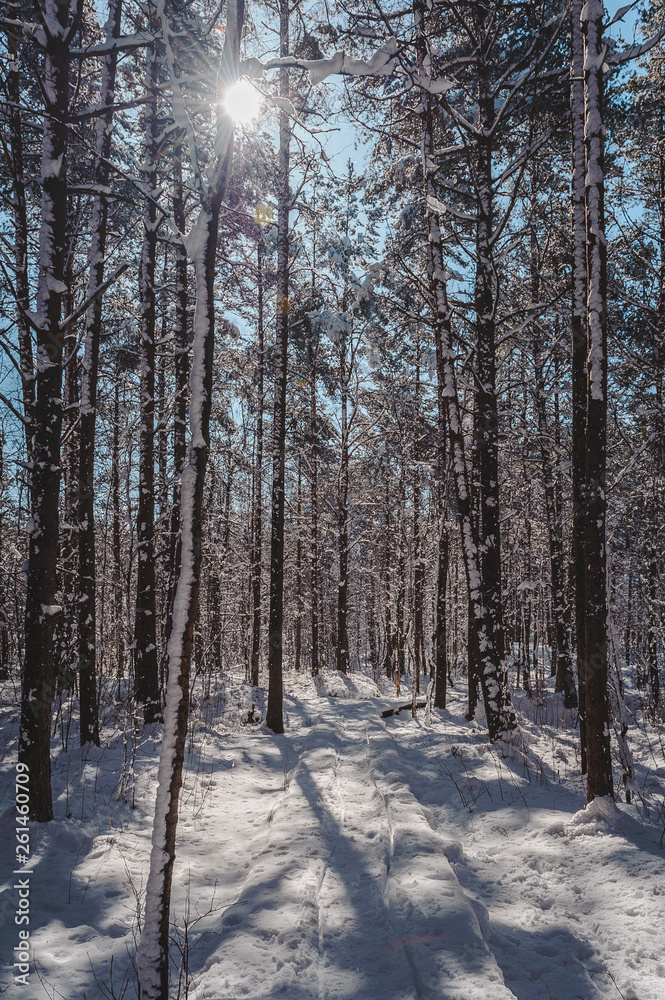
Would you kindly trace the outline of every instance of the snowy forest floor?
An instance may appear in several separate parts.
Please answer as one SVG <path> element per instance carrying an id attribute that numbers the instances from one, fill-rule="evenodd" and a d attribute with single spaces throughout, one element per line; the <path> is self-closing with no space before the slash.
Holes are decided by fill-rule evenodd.
<path id="1" fill-rule="evenodd" d="M 586 808 L 573 713 L 566 713 L 551 689 L 516 699 L 522 734 L 514 747 L 490 746 L 482 728 L 465 720 L 461 684 L 450 691 L 450 710 L 412 719 L 409 710 L 383 720 L 381 710 L 396 704 L 393 686 L 360 675 L 286 676 L 285 735 L 277 737 L 253 720 L 263 716 L 263 691 L 245 686 L 241 672 L 224 677 L 209 697 L 194 702 L 179 825 L 172 909 L 173 996 L 195 1000 L 542 1000 L 661 1000 L 665 995 L 665 852 L 663 848 L 664 730 L 638 718 L 629 735 L 634 761 L 634 804 L 602 800 Z M 54 822 L 31 826 L 30 938 L 35 956 L 28 989 L 13 984 L 12 950 L 18 942 L 13 866 L 16 700 L 10 683 L 3 688 L 0 841 L 4 846 L 0 876 L 0 954 L 8 996 L 76 1000 L 136 997 L 134 958 L 147 873 L 160 727 L 132 735 L 118 714 L 108 714 L 100 748 L 76 749 L 76 718 L 65 751 L 60 727 L 53 745 Z"/>

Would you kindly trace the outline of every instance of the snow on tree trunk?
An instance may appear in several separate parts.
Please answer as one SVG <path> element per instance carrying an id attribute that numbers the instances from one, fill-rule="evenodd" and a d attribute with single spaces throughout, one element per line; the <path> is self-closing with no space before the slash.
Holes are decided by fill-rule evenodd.
<path id="1" fill-rule="evenodd" d="M 175 258 L 175 288 L 174 349 L 175 393 L 173 423 L 173 462 L 175 477 L 170 524 L 169 557 L 169 582 L 166 600 L 164 636 L 167 648 L 172 629 L 173 604 L 181 560 L 180 511 L 180 477 L 186 461 L 187 417 L 189 366 L 188 277 L 187 252 L 183 241 L 176 243 Z M 178 144 L 174 152 L 174 167 L 173 220 L 179 232 L 184 233 L 186 225 L 182 170 L 182 144 Z M 164 652 L 168 662 L 168 647 Z"/>
<path id="2" fill-rule="evenodd" d="M 211 168 L 207 183 L 198 178 L 202 202 L 198 217 L 186 240 L 187 251 L 193 266 L 196 294 L 192 356 L 189 453 L 181 484 L 181 519 L 182 559 L 173 612 L 173 626 L 168 648 L 168 675 L 162 747 L 160 757 L 151 854 L 142 934 L 137 957 L 142 1000 L 169 1000 L 168 980 L 169 918 L 172 876 L 175 857 L 175 843 L 189 705 L 189 678 L 195 625 L 197 620 L 202 554 L 202 514 L 206 467 L 209 449 L 209 429 L 213 376 L 215 299 L 214 283 L 220 207 L 226 191 L 232 160 L 233 134 L 231 122 L 219 103 L 215 153 L 216 161 Z M 239 48 L 244 16 L 243 0 L 229 0 L 225 37 L 220 69 L 220 83 L 226 90 L 237 77 Z"/>
<path id="3" fill-rule="evenodd" d="M 598 796 L 614 796 L 610 748 L 610 703 L 608 693 L 606 544 L 606 438 L 607 416 L 607 313 L 606 240 L 604 228 L 604 164 L 603 69 L 607 49 L 603 41 L 604 6 L 600 0 L 587 0 L 581 14 L 585 44 L 584 59 L 585 110 L 587 253 L 588 292 L 587 301 L 587 334 L 588 338 L 585 491 L 586 517 L 585 536 L 585 637 L 584 666 L 586 683 L 587 765 L 587 796 L 589 801 Z"/>
<path id="4" fill-rule="evenodd" d="M 91 742 L 99 746 L 99 733 L 96 674 L 96 571 L 94 515 L 94 475 L 98 369 L 102 314 L 102 297 L 98 295 L 87 310 L 85 323 L 84 355 L 81 370 L 78 487 L 78 651 L 80 682 L 80 745 Z M 104 281 L 104 263 L 107 231 L 108 199 L 102 195 L 94 199 L 91 223 L 91 242 L 88 258 L 89 269 L 88 296 L 92 295 Z M 109 160 L 112 131 L 112 112 L 98 118 L 96 124 L 96 150 L 93 182 L 102 189 L 108 185 L 110 170 Z M 104 59 L 100 92 L 100 106 L 105 107 L 113 104 L 117 58 L 117 52 L 113 49 Z M 106 41 L 120 36 L 122 0 L 111 0 L 106 28 Z"/>
<path id="5" fill-rule="evenodd" d="M 45 822 L 53 817 L 51 788 L 50 733 L 53 668 L 53 635 L 55 616 L 62 610 L 56 601 L 56 573 L 59 533 L 60 451 L 62 420 L 62 382 L 63 334 L 60 330 L 67 244 L 67 169 L 69 80 L 70 4 L 46 0 L 44 27 L 46 42 L 43 95 L 45 102 L 41 164 L 41 214 L 36 326 L 36 394 L 30 429 L 32 434 L 30 479 L 31 491 L 31 515 L 27 526 L 29 547 L 25 615 L 25 652 L 22 679 L 21 717 L 19 732 L 19 761 L 28 765 L 30 776 L 30 818 Z"/>

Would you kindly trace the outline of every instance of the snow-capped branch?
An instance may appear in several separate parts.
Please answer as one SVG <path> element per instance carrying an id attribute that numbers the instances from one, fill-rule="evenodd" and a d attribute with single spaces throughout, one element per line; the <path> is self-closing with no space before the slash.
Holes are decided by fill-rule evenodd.
<path id="1" fill-rule="evenodd" d="M 647 53 L 665 37 L 665 24 L 656 33 L 642 43 L 631 46 L 621 52 L 608 55 L 606 61 L 609 67 L 613 67 L 621 65 L 633 59 L 638 58 Z"/>
<path id="2" fill-rule="evenodd" d="M 345 75 L 355 77 L 378 76 L 390 76 L 393 72 L 396 62 L 397 42 L 392 36 L 374 52 L 370 59 L 364 60 L 351 57 L 342 50 L 336 51 L 331 57 L 312 60 L 289 56 L 272 58 L 264 61 L 252 57 L 240 63 L 240 73 L 248 78 L 259 79 L 265 71 L 272 69 L 300 68 L 308 71 L 311 85 L 315 85 L 322 82 L 332 75 Z"/>
<path id="3" fill-rule="evenodd" d="M 26 39 L 34 42 L 42 48 L 46 48 L 47 37 L 43 26 L 34 22 L 29 22 L 14 18 L 0 17 L 0 25 L 7 29 L 11 29 L 15 33 L 20 34 Z"/>
<path id="4" fill-rule="evenodd" d="M 72 58 L 82 59 L 99 57 L 107 55 L 113 52 L 124 52 L 133 50 L 150 45 L 153 40 L 148 34 L 138 32 L 134 34 L 120 37 L 116 39 L 112 39 L 99 44 L 71 50 L 71 54 Z"/>

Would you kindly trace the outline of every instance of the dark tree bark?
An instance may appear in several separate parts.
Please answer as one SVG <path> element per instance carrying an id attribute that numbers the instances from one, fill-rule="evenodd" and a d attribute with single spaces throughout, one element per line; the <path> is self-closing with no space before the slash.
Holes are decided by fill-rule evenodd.
<path id="1" fill-rule="evenodd" d="M 251 568 L 252 611 L 252 633 L 250 663 L 250 677 L 252 686 L 258 686 L 259 680 L 261 623 L 262 605 L 261 597 L 262 557 L 262 532 L 263 516 L 262 493 L 263 443 L 264 385 L 264 332 L 263 309 L 263 235 L 259 228 L 257 240 L 257 286 L 258 304 L 257 327 L 257 411 L 255 435 L 256 444 L 254 465 L 253 484 L 252 539 Z"/>
<path id="2" fill-rule="evenodd" d="M 296 584 L 295 589 L 295 631 L 294 642 L 295 648 L 294 669 L 299 672 L 301 668 L 302 624 L 302 547 L 301 526 L 302 504 L 302 482 L 301 455 L 298 460 L 296 507 L 296 546 L 295 569 Z"/>
<path id="3" fill-rule="evenodd" d="M 283 685 L 282 676 L 283 642 L 284 542 L 284 515 L 286 408 L 289 299 L 289 222 L 290 200 L 289 171 L 291 130 L 287 113 L 280 109 L 279 117 L 278 190 L 275 377 L 273 421 L 273 457 L 270 577 L 269 652 L 268 660 L 269 684 L 266 724 L 275 733 L 283 733 Z M 289 0 L 280 0 L 280 57 L 289 55 Z M 285 68 L 280 73 L 280 98 L 289 99 L 289 75 Z"/>
<path id="4" fill-rule="evenodd" d="M 554 635 L 552 662 L 553 670 L 556 676 L 555 690 L 564 694 L 564 705 L 568 708 L 577 707 L 578 703 L 568 641 L 568 609 L 564 570 L 564 559 L 561 486 L 559 472 L 554 470 L 548 442 L 549 436 L 545 390 L 545 380 L 540 340 L 541 332 L 537 327 L 534 331 L 532 350 L 534 362 L 535 389 L 535 399 L 538 427 L 538 434 L 550 555 L 550 570 Z M 537 303 L 539 299 L 540 285 L 535 233 L 532 233 L 531 258 L 531 286 L 532 302 Z"/>
<path id="5" fill-rule="evenodd" d="M 22 101 L 21 89 L 20 56 L 20 41 L 18 36 L 10 27 L 6 27 L 7 60 L 5 65 L 7 101 L 2 113 L 8 137 L 12 187 L 12 205 L 14 232 L 14 255 L 17 340 L 19 351 L 18 365 L 21 377 L 27 464 L 29 468 L 33 460 L 32 450 L 33 438 L 30 424 L 34 416 L 35 394 L 35 376 L 31 335 L 27 317 L 30 306 L 30 289 L 28 271 L 28 227 L 26 198 L 27 188 L 24 166 L 24 150 L 20 110 Z M 7 3 L 7 20 L 20 19 L 21 9 L 16 3 Z"/>
<path id="6" fill-rule="evenodd" d="M 413 454 L 415 464 L 413 484 L 413 560 L 414 564 L 413 579 L 414 669 L 414 687 L 417 695 L 420 688 L 420 673 L 424 672 L 426 665 L 421 654 L 423 645 L 423 602 L 425 578 L 425 569 L 422 551 L 420 528 L 421 515 L 420 422 L 420 342 L 417 346 L 415 391 L 415 434 Z"/>
<path id="7" fill-rule="evenodd" d="M 318 439 L 316 385 L 316 360 L 318 344 L 313 342 L 308 348 L 310 373 L 310 547 L 311 583 L 311 676 L 318 676 L 320 655 L 319 647 L 320 595 L 319 569 L 318 504 Z"/>
<path id="8" fill-rule="evenodd" d="M 338 575 L 336 669 L 346 674 L 349 668 L 348 605 L 349 545 L 348 524 L 349 516 L 348 504 L 349 482 L 348 372 L 347 339 L 345 330 L 340 336 L 339 359 L 339 376 L 341 404 L 341 425 L 340 458 L 337 498 L 338 540 Z"/>
<path id="9" fill-rule="evenodd" d="M 489 79 L 488 54 L 484 47 L 492 42 L 484 36 L 478 59 L 478 135 L 476 141 L 476 180 L 477 194 L 475 308 L 477 347 L 476 419 L 474 425 L 479 467 L 479 542 L 483 594 L 499 658 L 503 660 L 505 653 L 501 580 L 501 551 L 498 448 L 498 404 L 496 386 L 496 337 L 497 275 L 492 253 L 494 210 L 493 198 L 492 131 L 495 116 L 494 99 Z"/>
<path id="10" fill-rule="evenodd" d="M 392 616 L 391 569 L 391 546 L 392 542 L 391 525 L 391 502 L 388 466 L 386 462 L 385 471 L 385 519 L 384 544 L 384 563 L 383 567 L 384 587 L 385 654 L 383 664 L 383 669 L 387 677 L 393 678 L 396 668 L 396 636 Z"/>
<path id="11" fill-rule="evenodd" d="M 584 105 L 584 43 L 581 27 L 582 0 L 571 0 L 571 140 L 572 164 L 571 209 L 572 247 L 572 306 L 571 319 L 572 353 L 572 544 L 571 579 L 574 583 L 575 635 L 577 654 L 581 756 L 582 774 L 587 770 L 585 643 L 585 529 L 586 517 L 584 492 L 586 451 L 586 411 L 587 383 L 586 374 L 587 347 L 586 308 L 587 280 L 585 194 Z"/>
<path id="12" fill-rule="evenodd" d="M 120 452 L 119 445 L 120 423 L 120 381 L 116 378 L 114 389 L 113 425 L 112 440 L 111 491 L 112 513 L 112 540 L 113 562 L 112 574 L 114 615 L 114 630 L 117 645 L 116 654 L 116 675 L 119 680 L 124 677 L 124 637 L 125 629 L 123 611 L 123 594 L 121 561 L 120 506 Z"/>
<path id="13" fill-rule="evenodd" d="M 437 483 L 437 493 L 439 524 L 439 541 L 438 548 L 434 646 L 435 664 L 435 688 L 434 707 L 442 709 L 446 709 L 448 668 L 447 653 L 448 622 L 447 617 L 447 581 L 448 575 L 449 541 L 447 519 L 447 465 L 445 417 L 445 404 L 442 387 L 439 383 L 437 389 L 438 414 Z"/>
<path id="14" fill-rule="evenodd" d="M 487 609 L 482 588 L 481 564 L 479 556 L 477 526 L 474 521 L 465 455 L 464 438 L 457 389 L 452 331 L 452 314 L 448 300 L 446 271 L 444 263 L 441 233 L 437 216 L 430 206 L 436 195 L 432 166 L 434 149 L 430 97 L 423 90 L 421 97 L 422 160 L 423 164 L 428 233 L 428 273 L 434 306 L 433 315 L 437 361 L 437 376 L 441 383 L 445 400 L 449 443 L 467 585 L 472 599 L 470 641 L 476 645 L 481 664 L 480 679 L 490 739 L 496 739 L 508 735 L 517 725 L 510 698 L 502 635 L 495 633 L 495 622 Z M 419 3 L 413 6 L 419 67 L 430 57 L 427 50 L 424 5 Z"/>
<path id="15" fill-rule="evenodd" d="M 48 822 L 53 816 L 51 788 L 50 729 L 53 674 L 53 635 L 55 616 L 61 609 L 56 603 L 56 574 L 59 533 L 60 451 L 62 423 L 62 385 L 63 333 L 61 329 L 64 269 L 67 258 L 67 177 L 69 78 L 69 47 L 73 33 L 69 30 L 79 8 L 46 0 L 45 10 L 54 31 L 45 26 L 44 99 L 46 103 L 43 128 L 40 251 L 37 299 L 36 342 L 36 384 L 35 401 L 30 420 L 32 465 L 30 471 L 31 515 L 28 530 L 29 547 L 25 615 L 25 647 L 19 735 L 19 760 L 30 768 L 30 819 Z"/>
<path id="16" fill-rule="evenodd" d="M 160 126 L 158 118 L 157 97 L 159 82 L 159 66 L 156 40 L 148 57 L 146 89 L 147 95 L 144 186 L 147 193 L 144 206 L 144 228 L 140 275 L 141 322 L 140 329 L 140 399 L 139 478 L 136 530 L 137 550 L 137 570 L 134 643 L 135 697 L 142 707 L 145 723 L 154 722 L 161 715 L 157 644 L 157 613 L 155 559 L 154 440 L 156 297 L 155 282 L 158 220 L 157 199 L 157 164 L 160 141 Z M 151 8 L 153 22 L 156 18 L 155 9 Z"/>
<path id="17" fill-rule="evenodd" d="M 96 566 L 94 512 L 94 481 L 98 370 L 102 314 L 102 297 L 98 295 L 87 310 L 85 321 L 84 352 L 81 377 L 78 483 L 78 653 L 80 681 L 81 746 L 88 742 L 99 745 L 96 667 Z M 94 200 L 91 224 L 92 237 L 88 258 L 88 297 L 102 285 L 104 275 L 108 212 L 108 198 L 98 195 Z M 97 118 L 94 183 L 101 188 L 108 187 L 110 171 L 109 160 L 112 132 L 112 113 Z M 114 100 L 117 52 L 112 50 L 104 59 L 100 92 L 100 106 L 110 106 Z M 122 0 L 111 0 L 106 28 L 106 41 L 120 36 Z"/>
<path id="18" fill-rule="evenodd" d="M 5 680 L 9 678 L 10 657 L 9 624 L 7 609 L 7 593 L 4 579 L 0 578 L 0 679 Z M 4 551 L 3 545 L 4 525 L 4 461 L 5 439 L 4 431 L 0 431 L 0 551 Z"/>

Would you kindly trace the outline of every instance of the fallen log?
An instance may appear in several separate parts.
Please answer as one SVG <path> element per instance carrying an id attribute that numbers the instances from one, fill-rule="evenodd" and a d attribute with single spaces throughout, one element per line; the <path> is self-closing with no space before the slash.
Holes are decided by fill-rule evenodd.
<path id="1" fill-rule="evenodd" d="M 396 715 L 400 712 L 406 709 L 412 709 L 412 701 L 383 711 L 381 713 L 381 718 L 387 718 L 391 716 Z M 424 700 L 416 703 L 416 708 L 422 708 L 426 707 L 427 702 Z"/>

